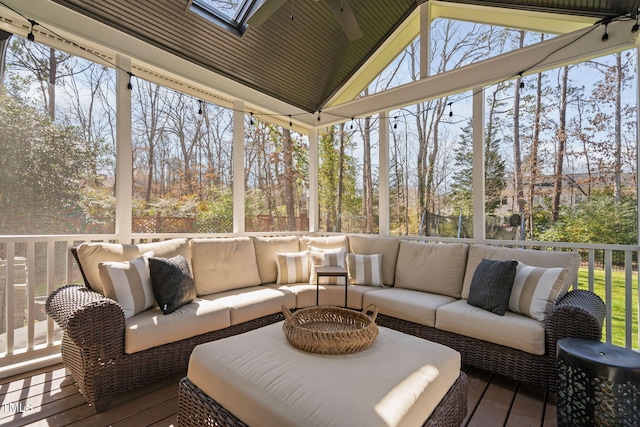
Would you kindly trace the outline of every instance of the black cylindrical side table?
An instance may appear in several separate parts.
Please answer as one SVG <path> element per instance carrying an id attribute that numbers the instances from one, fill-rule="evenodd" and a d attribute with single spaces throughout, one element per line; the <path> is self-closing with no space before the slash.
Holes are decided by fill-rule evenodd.
<path id="1" fill-rule="evenodd" d="M 628 349 L 596 341 L 576 338 L 565 338 L 557 342 L 557 404 L 558 426 L 640 426 L 640 354 Z"/>

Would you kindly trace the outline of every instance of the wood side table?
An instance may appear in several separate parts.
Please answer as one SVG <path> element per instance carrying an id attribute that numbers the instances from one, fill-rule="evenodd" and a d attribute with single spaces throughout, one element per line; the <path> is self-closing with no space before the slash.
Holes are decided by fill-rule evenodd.
<path id="1" fill-rule="evenodd" d="M 316 306 L 320 305 L 319 304 L 319 281 L 320 277 L 343 277 L 345 282 L 345 302 L 344 307 L 347 308 L 348 282 L 348 273 L 346 269 L 342 267 L 336 266 L 318 266 L 315 268 L 316 278 Z"/>

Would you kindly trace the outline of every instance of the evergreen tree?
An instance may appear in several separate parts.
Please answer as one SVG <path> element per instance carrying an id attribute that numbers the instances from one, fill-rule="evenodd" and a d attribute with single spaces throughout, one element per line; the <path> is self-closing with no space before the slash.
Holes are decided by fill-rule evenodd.
<path id="1" fill-rule="evenodd" d="M 472 144 L 472 130 L 471 119 L 468 124 L 462 129 L 458 146 L 455 150 L 455 161 L 456 171 L 453 176 L 452 193 L 454 202 L 457 207 L 466 211 L 472 206 L 473 191 L 472 184 L 472 159 L 473 155 Z M 500 206 L 501 194 L 505 187 L 505 163 L 499 152 L 500 140 L 486 135 L 485 140 L 485 209 L 487 214 L 491 214 Z"/>

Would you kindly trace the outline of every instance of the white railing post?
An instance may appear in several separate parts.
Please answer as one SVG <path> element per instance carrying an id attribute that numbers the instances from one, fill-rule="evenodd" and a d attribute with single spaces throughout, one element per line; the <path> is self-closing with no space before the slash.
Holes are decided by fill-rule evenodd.
<path id="1" fill-rule="evenodd" d="M 485 153 L 484 130 L 484 87 L 478 87 L 473 90 L 473 133 L 472 178 L 473 200 L 473 239 L 480 242 L 486 238 L 485 201 Z"/>
<path id="2" fill-rule="evenodd" d="M 244 123 L 245 119 L 244 102 L 240 100 L 233 100 L 233 159 L 232 157 L 233 168 L 233 233 L 240 234 L 245 232 L 245 211 L 244 207 L 245 189 L 244 150 Z"/>
<path id="3" fill-rule="evenodd" d="M 389 181 L 389 122 L 388 111 L 379 112 L 379 198 L 379 234 L 387 237 L 390 233 L 390 222 Z"/>
<path id="4" fill-rule="evenodd" d="M 132 122 L 131 113 L 132 109 L 131 92 L 128 88 L 131 81 L 131 59 L 118 54 L 117 59 L 118 68 L 116 72 L 116 203 L 115 231 L 121 243 L 131 243 L 132 233 L 132 209 L 133 187 L 133 160 L 132 137 Z"/>

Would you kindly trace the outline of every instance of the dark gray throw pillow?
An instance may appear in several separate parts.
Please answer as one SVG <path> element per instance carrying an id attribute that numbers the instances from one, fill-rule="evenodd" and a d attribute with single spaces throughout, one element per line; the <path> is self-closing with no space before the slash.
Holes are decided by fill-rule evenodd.
<path id="1" fill-rule="evenodd" d="M 185 258 L 181 254 L 171 258 L 149 258 L 150 279 L 155 299 L 165 315 L 173 312 L 179 308 L 193 301 L 196 296 L 195 282 L 191 276 L 189 266 Z"/>
<path id="2" fill-rule="evenodd" d="M 487 310 L 502 316 L 507 310 L 516 272 L 518 262 L 513 260 L 503 261 L 483 259 L 479 264 L 474 273 L 470 287 L 468 300 L 468 304 Z"/>

